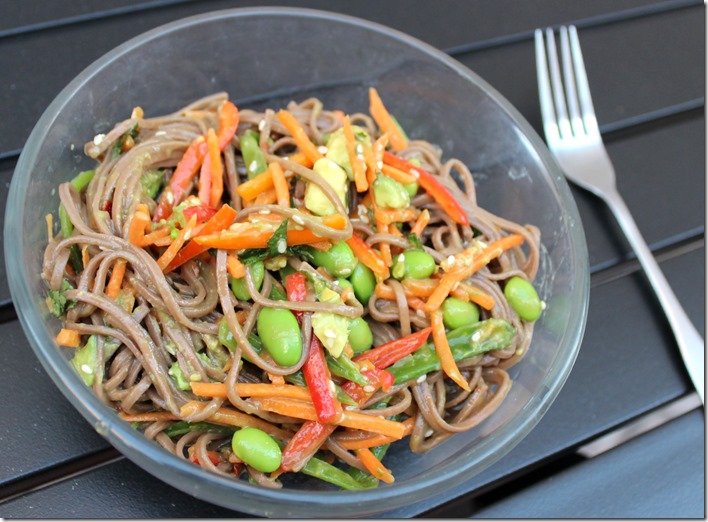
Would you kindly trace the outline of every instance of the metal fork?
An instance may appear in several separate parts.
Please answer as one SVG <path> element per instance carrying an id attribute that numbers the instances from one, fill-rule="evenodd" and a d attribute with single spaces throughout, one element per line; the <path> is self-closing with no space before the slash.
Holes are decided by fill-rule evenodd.
<path id="1" fill-rule="evenodd" d="M 536 58 L 540 103 L 547 144 L 568 178 L 573 182 L 603 199 L 614 214 L 636 254 L 660 302 L 672 328 L 684 362 L 702 403 L 704 403 L 704 341 L 689 319 L 654 258 L 616 187 L 614 168 L 604 146 L 596 119 L 576 27 L 560 27 L 560 38 L 563 75 L 560 70 L 553 29 L 545 30 L 545 45 L 543 30 L 535 30 Z"/>

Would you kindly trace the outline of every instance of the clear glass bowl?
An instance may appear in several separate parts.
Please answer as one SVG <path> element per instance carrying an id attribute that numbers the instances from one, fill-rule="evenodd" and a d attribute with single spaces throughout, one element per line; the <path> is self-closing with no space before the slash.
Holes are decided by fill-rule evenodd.
<path id="1" fill-rule="evenodd" d="M 395 30 L 351 17 L 301 9 L 257 8 L 215 12 L 171 23 L 134 38 L 93 63 L 60 93 L 37 123 L 22 152 L 10 187 L 4 233 L 6 261 L 12 296 L 27 337 L 44 368 L 70 402 L 115 447 L 147 472 L 193 496 L 243 512 L 275 517 L 358 516 L 379 513 L 431 497 L 472 477 L 507 453 L 536 425 L 567 379 L 579 349 L 587 314 L 589 282 L 586 242 L 577 209 L 564 178 L 539 137 L 516 110 L 485 81 L 440 51 Z M 137 104 L 150 116 L 171 112 L 199 97 L 224 89 L 240 107 L 281 107 L 290 100 L 318 96 L 329 108 L 342 108 L 348 112 L 368 110 L 367 88 L 375 85 L 409 134 L 441 145 L 445 157 L 459 157 L 475 172 L 479 204 L 511 220 L 535 224 L 541 228 L 544 250 L 537 286 L 548 307 L 536 325 L 533 343 L 527 357 L 511 371 L 514 384 L 502 407 L 479 428 L 460 434 L 425 455 L 412 455 L 405 442 L 394 445 L 384 461 L 395 473 L 396 483 L 365 491 L 336 491 L 327 485 L 307 478 L 287 488 L 274 490 L 212 474 L 170 454 L 138 433 L 96 398 L 75 373 L 53 340 L 60 326 L 44 305 L 45 287 L 39 276 L 46 235 L 45 215 L 58 209 L 57 185 L 94 163 L 82 154 L 83 144 L 127 116 Z"/>

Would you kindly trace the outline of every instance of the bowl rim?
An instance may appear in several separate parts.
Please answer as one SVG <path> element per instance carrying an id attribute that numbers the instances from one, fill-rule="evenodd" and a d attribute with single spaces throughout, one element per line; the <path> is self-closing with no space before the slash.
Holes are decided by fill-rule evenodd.
<path id="1" fill-rule="evenodd" d="M 494 88 L 470 69 L 438 49 L 412 36 L 384 25 L 356 17 L 323 10 L 289 7 L 251 7 L 216 10 L 172 21 L 135 36 L 95 60 L 61 90 L 44 112 L 30 134 L 18 160 L 9 191 L 4 230 L 7 273 L 20 275 L 8 278 L 13 303 L 25 334 L 42 365 L 63 394 L 93 427 L 126 457 L 150 473 L 184 491 L 184 485 L 156 472 L 160 467 L 176 467 L 180 475 L 213 487 L 189 490 L 191 494 L 216 504 L 254 514 L 280 514 L 283 510 L 253 509 L 246 503 L 237 506 L 232 502 L 225 502 L 220 493 L 237 491 L 271 503 L 270 507 L 287 508 L 288 503 L 299 507 L 307 504 L 311 514 L 332 515 L 332 505 L 336 503 L 339 509 L 346 508 L 341 516 L 383 512 L 425 499 L 458 486 L 498 460 L 509 451 L 535 426 L 554 400 L 567 378 L 578 354 L 586 323 L 589 300 L 589 276 L 587 248 L 578 210 L 565 178 L 540 137 L 515 107 Z M 24 195 L 30 180 L 23 175 L 35 161 L 48 129 L 63 107 L 85 82 L 122 55 L 147 42 L 190 27 L 226 18 L 258 17 L 276 16 L 317 19 L 332 23 L 351 25 L 381 34 L 410 46 L 436 60 L 479 87 L 505 112 L 531 146 L 553 183 L 552 187 L 566 208 L 569 219 L 576 222 L 571 237 L 573 248 L 570 254 L 578 272 L 580 297 L 569 312 L 569 325 L 575 320 L 576 328 L 568 325 L 558 343 L 570 349 L 564 358 L 557 355 L 544 381 L 545 393 L 536 396 L 523 408 L 526 413 L 522 420 L 512 419 L 500 428 L 493 446 L 502 445 L 493 452 L 483 446 L 492 444 L 487 440 L 480 444 L 482 458 L 457 468 L 447 465 L 433 477 L 422 475 L 414 486 L 393 484 L 371 490 L 351 491 L 307 491 L 306 498 L 300 490 L 272 490 L 210 473 L 167 452 L 119 418 L 114 410 L 103 404 L 70 368 L 48 332 L 28 285 L 30 264 L 10 252 L 23 252 L 24 238 L 14 230 L 25 221 Z M 139 449 L 145 458 L 135 461 L 129 455 Z"/>

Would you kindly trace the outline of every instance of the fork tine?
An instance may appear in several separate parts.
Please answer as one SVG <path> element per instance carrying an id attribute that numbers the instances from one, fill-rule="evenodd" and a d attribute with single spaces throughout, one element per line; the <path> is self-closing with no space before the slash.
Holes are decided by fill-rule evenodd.
<path id="1" fill-rule="evenodd" d="M 570 122 L 575 135 L 580 136 L 584 135 L 585 131 L 581 117 L 575 79 L 575 74 L 573 68 L 573 59 L 571 54 L 569 41 L 568 28 L 564 26 L 560 28 L 561 57 L 566 90 L 566 95 Z"/>
<path id="2" fill-rule="evenodd" d="M 553 30 L 549 27 L 546 31 L 546 45 L 548 57 L 548 63 L 555 106 L 557 120 L 561 137 L 572 137 L 572 131 L 568 117 L 563 83 L 561 75 Z"/>
<path id="3" fill-rule="evenodd" d="M 574 26 L 569 26 L 570 54 L 571 52 L 573 62 L 577 89 L 583 120 L 587 134 L 599 134 L 599 130 L 592 101 L 590 89 L 576 27 Z"/>
<path id="4" fill-rule="evenodd" d="M 543 33 L 540 29 L 535 29 L 535 47 L 537 70 L 537 77 L 540 103 L 543 123 L 546 136 L 549 141 L 555 141 L 560 139 L 559 130 L 556 118 L 548 71 L 547 61 Z"/>

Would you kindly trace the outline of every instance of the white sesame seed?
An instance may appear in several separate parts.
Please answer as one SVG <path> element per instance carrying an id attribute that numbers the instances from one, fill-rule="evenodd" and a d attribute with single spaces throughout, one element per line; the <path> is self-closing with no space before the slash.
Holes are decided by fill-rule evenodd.
<path id="1" fill-rule="evenodd" d="M 363 147 L 361 144 L 357 143 L 355 149 L 356 154 L 361 156 L 363 159 Z"/>
<path id="2" fill-rule="evenodd" d="M 349 268 L 344 268 L 340 270 L 341 275 L 346 276 L 351 274 L 352 270 Z"/>
<path id="3" fill-rule="evenodd" d="M 347 405 L 343 408 L 346 409 L 348 411 L 354 411 L 358 408 L 352 405 Z"/>
<path id="4" fill-rule="evenodd" d="M 336 393 L 336 388 L 334 383 L 332 380 L 328 380 L 327 383 L 328 387 L 332 393 Z"/>
<path id="5" fill-rule="evenodd" d="M 452 291 L 453 291 L 457 290 L 460 285 L 460 281 L 456 282 L 454 286 L 452 287 Z"/>
<path id="6" fill-rule="evenodd" d="M 363 387 L 363 390 L 368 393 L 371 393 L 375 391 L 375 389 L 374 387 L 370 385 L 367 385 Z"/>
<path id="7" fill-rule="evenodd" d="M 370 223 L 370 219 L 369 219 L 368 215 L 365 214 L 360 216 L 361 221 L 366 224 Z"/>
<path id="8" fill-rule="evenodd" d="M 328 152 L 328 148 L 325 146 L 320 146 L 318 147 L 317 148 L 318 152 L 319 152 L 324 155 L 325 154 Z"/>
<path id="9" fill-rule="evenodd" d="M 172 192 L 170 191 L 166 191 L 166 198 L 168 202 L 168 203 L 173 204 L 174 202 L 174 196 Z"/>
<path id="10" fill-rule="evenodd" d="M 189 375 L 189 380 L 193 382 L 200 381 L 201 381 L 201 375 L 197 373 L 196 373 Z"/>
<path id="11" fill-rule="evenodd" d="M 82 372 L 86 373 L 91 374 L 93 373 L 93 369 L 88 365 L 86 364 L 82 364 L 81 367 Z"/>
<path id="12" fill-rule="evenodd" d="M 473 342 L 477 342 L 480 340 L 482 333 L 481 335 L 481 331 L 477 331 L 472 334 L 471 339 Z"/>
<path id="13" fill-rule="evenodd" d="M 266 123 L 264 119 L 263 119 L 259 121 L 258 126 L 259 131 L 262 131 L 265 126 Z"/>
<path id="14" fill-rule="evenodd" d="M 405 256 L 403 254 L 399 254 L 398 258 L 397 256 L 397 261 L 401 263 L 403 263 L 405 260 Z"/>
<path id="15" fill-rule="evenodd" d="M 430 437 L 435 432 L 431 429 L 428 429 L 425 433 L 425 437 Z"/>
<path id="16" fill-rule="evenodd" d="M 419 309 L 416 310 L 416 315 L 423 318 L 425 317 L 425 312 L 423 310 Z"/>
<path id="17" fill-rule="evenodd" d="M 163 136 L 167 134 L 167 132 L 163 130 L 160 130 L 155 133 L 155 136 Z"/>
<path id="18" fill-rule="evenodd" d="M 426 380 L 427 376 L 428 375 L 424 374 L 420 376 L 416 379 L 416 381 L 418 384 L 422 384 Z"/>
<path id="19" fill-rule="evenodd" d="M 301 216 L 297 215 L 293 215 L 292 219 L 293 219 L 294 222 L 300 225 L 304 225 L 304 220 Z"/>
<path id="20" fill-rule="evenodd" d="M 455 258 L 453 255 L 449 255 L 446 261 L 448 265 L 453 265 L 455 262 Z"/>
<path id="21" fill-rule="evenodd" d="M 420 177 L 420 172 L 414 169 L 410 169 L 409 172 L 412 175 L 417 179 Z"/>
<path id="22" fill-rule="evenodd" d="M 284 239 L 279 239 L 277 243 L 277 251 L 282 254 L 286 251 L 287 247 L 287 241 Z"/>
<path id="23" fill-rule="evenodd" d="M 93 142 L 96 146 L 100 145 L 105 138 L 107 136 L 104 134 L 99 134 L 94 137 Z"/>
<path id="24" fill-rule="evenodd" d="M 334 339 L 337 337 L 336 333 L 331 330 L 328 329 L 324 331 L 324 336 L 330 339 Z"/>
<path id="25" fill-rule="evenodd" d="M 73 151 L 75 150 L 75 145 L 72 143 L 70 146 L 70 150 Z"/>
<path id="26" fill-rule="evenodd" d="M 377 169 L 381 170 L 383 166 L 383 161 L 378 161 L 376 164 Z"/>
<path id="27" fill-rule="evenodd" d="M 267 215 L 271 213 L 272 212 L 268 209 L 263 209 L 259 211 L 259 214 L 263 215 Z"/>
<path id="28" fill-rule="evenodd" d="M 190 229 L 185 233 L 184 240 L 186 241 L 190 239 L 192 230 Z"/>
<path id="29" fill-rule="evenodd" d="M 546 302 L 542 300 L 541 303 L 541 309 L 544 310 L 545 310 L 547 306 Z"/>

